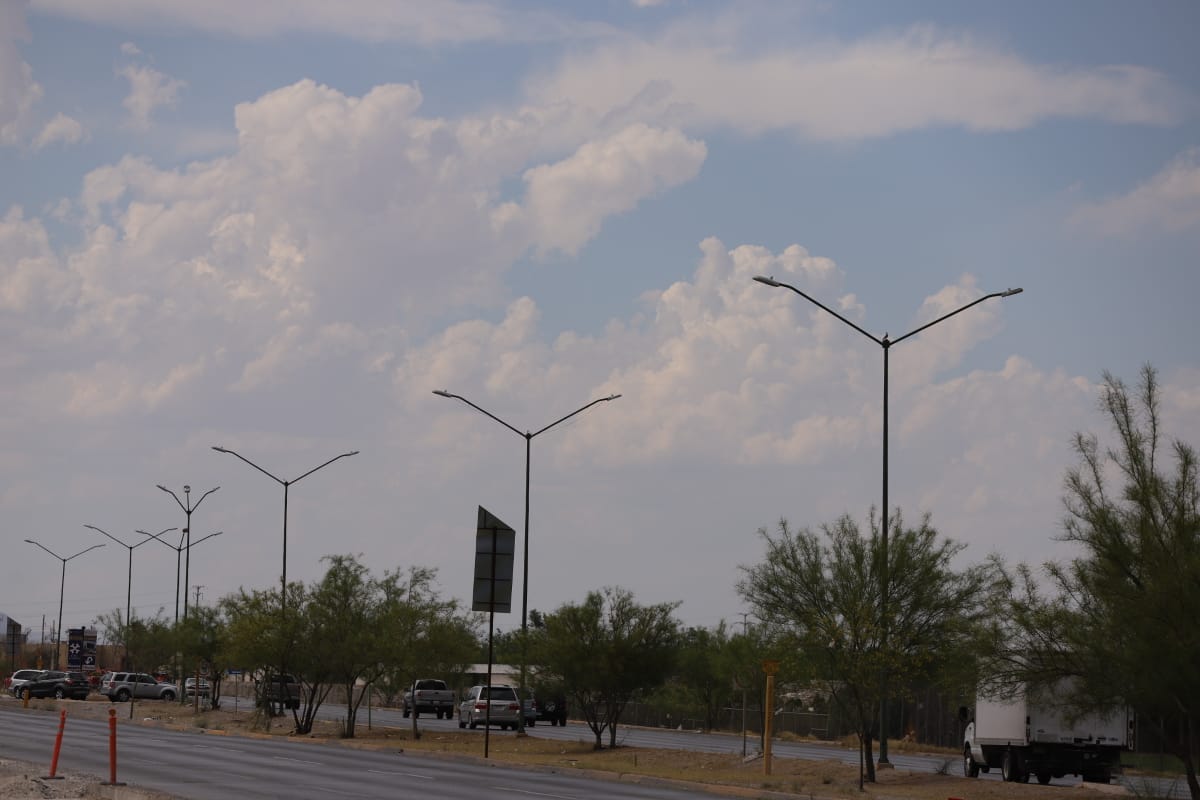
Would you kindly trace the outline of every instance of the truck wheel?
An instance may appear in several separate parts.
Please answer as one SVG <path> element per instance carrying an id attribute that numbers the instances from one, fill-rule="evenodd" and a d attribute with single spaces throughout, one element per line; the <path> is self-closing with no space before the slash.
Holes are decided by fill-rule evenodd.
<path id="1" fill-rule="evenodd" d="M 964 746 L 964 757 L 963 768 L 965 777 L 973 778 L 977 778 L 979 774 L 979 766 L 973 760 L 969 746 Z"/>
<path id="2" fill-rule="evenodd" d="M 1048 785 L 1052 778 L 1051 772 L 1047 771 L 1039 771 L 1036 775 L 1038 783 L 1042 785 Z"/>
<path id="3" fill-rule="evenodd" d="M 465 722 L 460 714 L 458 722 L 459 729 L 463 729 L 467 726 Z"/>
<path id="4" fill-rule="evenodd" d="M 1004 752 L 1001 769 L 1002 779 L 1006 782 L 1024 782 L 1024 777 L 1021 771 L 1019 756 L 1012 748 L 1007 748 Z"/>

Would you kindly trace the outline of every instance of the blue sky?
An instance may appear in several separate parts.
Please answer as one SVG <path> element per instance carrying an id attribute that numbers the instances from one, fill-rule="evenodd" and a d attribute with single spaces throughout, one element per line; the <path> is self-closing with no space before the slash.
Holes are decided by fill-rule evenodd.
<path id="1" fill-rule="evenodd" d="M 893 348 L 890 387 L 891 504 L 968 545 L 963 559 L 1041 562 L 1072 555 L 1061 541 L 1061 487 L 1074 431 L 1107 432 L 1094 403 L 1104 369 L 1133 382 L 1144 362 L 1160 369 L 1168 431 L 1194 443 L 1200 420 L 1196 263 L 1200 248 L 1200 11 L 1194 3 L 807 3 L 609 2 L 591 3 L 155 2 L 151 0 L 0 0 L 0 400 L 0 509 L 4 523 L 0 610 L 34 629 L 56 615 L 58 564 L 21 539 L 33 538 L 65 556 L 104 540 L 87 523 L 134 543 L 137 530 L 183 526 L 178 507 L 154 486 L 220 488 L 194 517 L 195 534 L 225 533 L 193 550 L 190 578 L 206 599 L 279 580 L 281 489 L 212 445 L 223 445 L 287 479 L 347 450 L 359 450 L 290 492 L 288 577 L 314 580 L 327 553 L 359 553 L 374 569 L 435 566 L 445 595 L 467 598 L 476 505 L 521 528 L 525 449 L 520 437 L 433 389 L 457 392 L 522 430 L 536 430 L 596 398 L 621 393 L 533 441 L 529 605 L 547 611 L 603 585 L 623 585 L 645 602 L 677 601 L 688 625 L 739 619 L 738 568 L 763 556 L 755 531 L 780 519 L 812 528 L 848 512 L 861 521 L 880 500 L 881 349 L 793 294 L 751 281 L 759 273 L 793 283 L 874 334 L 897 336 L 986 293 L 1021 286 L 1024 294 L 985 303 Z M 112 543 L 70 564 L 64 623 L 74 626 L 125 603 L 127 553 Z M 173 552 L 144 546 L 133 553 L 135 613 L 174 612 Z"/>

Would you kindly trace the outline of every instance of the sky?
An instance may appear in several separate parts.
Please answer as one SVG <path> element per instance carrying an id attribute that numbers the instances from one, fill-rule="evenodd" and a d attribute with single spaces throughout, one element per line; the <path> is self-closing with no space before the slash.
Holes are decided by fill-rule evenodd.
<path id="1" fill-rule="evenodd" d="M 1200 230 L 1200 6 L 1192 2 L 710 2 L 703 0 L 560 2 L 312 0 L 0 0 L 0 610 L 38 635 L 55 624 L 61 595 L 65 629 L 131 604 L 135 615 L 174 618 L 179 581 L 193 603 L 278 585 L 284 558 L 284 484 L 288 580 L 318 580 L 330 554 L 356 555 L 373 571 L 433 567 L 441 595 L 469 602 L 478 507 L 515 528 L 530 608 L 547 612 L 605 586 L 625 587 L 642 603 L 676 602 L 684 625 L 743 622 L 737 580 L 766 553 L 759 529 L 818 527 L 848 513 L 863 526 L 882 501 L 884 350 L 875 339 L 898 337 L 990 293 L 1003 292 L 888 349 L 888 505 L 963 544 L 960 566 L 998 556 L 1035 565 L 1077 554 L 1063 541 L 1063 484 L 1077 431 L 1113 440 L 1096 402 L 1106 370 L 1135 386 L 1144 364 L 1159 370 L 1166 436 L 1200 441 L 1200 364 L 1197 360 Z M 137 533 L 186 526 L 183 509 L 159 484 L 195 507 L 181 578 L 178 530 L 167 547 Z M 759 274 L 790 284 L 860 328 L 860 332 L 794 292 L 753 281 Z M 518 571 L 512 613 L 496 617 L 499 629 L 519 628 L 523 579 Z M 529 445 L 529 534 L 525 549 L 526 439 Z"/>

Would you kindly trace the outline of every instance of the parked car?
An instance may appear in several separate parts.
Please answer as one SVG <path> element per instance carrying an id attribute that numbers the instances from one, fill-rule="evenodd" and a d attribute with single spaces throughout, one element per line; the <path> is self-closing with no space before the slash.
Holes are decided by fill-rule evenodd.
<path id="1" fill-rule="evenodd" d="M 41 672 L 39 676 L 31 680 L 26 681 L 20 688 L 21 694 L 27 694 L 32 698 L 44 698 L 52 696 L 59 699 L 69 698 L 76 699 L 86 699 L 90 691 L 90 686 L 86 675 L 80 672 L 66 672 L 49 670 Z"/>
<path id="2" fill-rule="evenodd" d="M 176 684 L 158 681 L 151 674 L 127 672 L 111 672 L 102 677 L 99 692 L 113 701 L 124 702 L 132 698 L 145 699 L 159 699 L 171 701 L 178 697 L 179 690 Z"/>
<path id="3" fill-rule="evenodd" d="M 36 678 L 41 675 L 44 670 L 32 669 L 22 669 L 14 672 L 13 675 L 6 679 L 7 689 L 15 696 L 19 696 L 20 687 L 27 682 Z"/>
<path id="4" fill-rule="evenodd" d="M 184 689 L 185 697 L 194 697 L 197 693 L 197 679 L 193 677 L 188 677 L 184 683 Z M 209 698 L 211 691 L 211 686 L 207 679 L 200 677 L 199 684 L 199 696 L 203 698 Z"/>
<path id="5" fill-rule="evenodd" d="M 480 723 L 500 726 L 502 730 L 508 728 L 515 730 L 518 726 L 521 712 L 521 706 L 516 692 L 512 687 L 499 685 L 485 686 L 479 685 L 469 689 L 459 707 L 459 727 L 475 729 Z"/>
<path id="6" fill-rule="evenodd" d="M 541 697 L 538 702 L 537 709 L 537 718 L 541 721 L 549 721 L 552 726 L 565 726 L 568 712 L 568 705 L 565 695 L 556 694 Z"/>

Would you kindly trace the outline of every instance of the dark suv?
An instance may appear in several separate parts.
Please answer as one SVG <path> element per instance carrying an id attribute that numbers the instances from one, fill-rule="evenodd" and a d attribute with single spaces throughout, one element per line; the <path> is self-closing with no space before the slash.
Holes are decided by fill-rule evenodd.
<path id="1" fill-rule="evenodd" d="M 21 693 L 26 693 L 32 698 L 44 698 L 52 696 L 59 699 L 69 698 L 74 699 L 87 699 L 91 687 L 87 676 L 80 672 L 66 672 L 49 670 L 44 672 L 38 677 L 25 683 L 20 689 Z"/>

